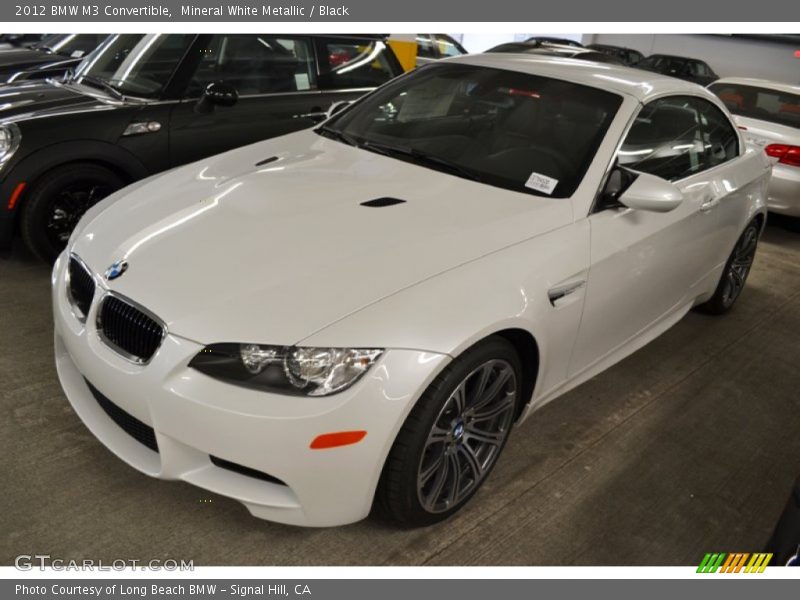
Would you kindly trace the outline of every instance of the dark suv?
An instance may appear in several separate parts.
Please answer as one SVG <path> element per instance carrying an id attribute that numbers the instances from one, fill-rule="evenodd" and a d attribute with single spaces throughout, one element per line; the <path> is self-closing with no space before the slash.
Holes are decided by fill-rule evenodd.
<path id="1" fill-rule="evenodd" d="M 334 101 L 352 100 L 403 72 L 401 67 L 385 40 L 372 36 L 334 36 L 254 34 L 127 34 L 111 36 L 83 61 L 69 80 L 18 84 L 0 87 L 0 243 L 8 243 L 18 227 L 27 246 L 41 259 L 52 260 L 65 245 L 75 225 L 87 209 L 107 195 L 143 177 L 226 150 L 315 125 Z"/>

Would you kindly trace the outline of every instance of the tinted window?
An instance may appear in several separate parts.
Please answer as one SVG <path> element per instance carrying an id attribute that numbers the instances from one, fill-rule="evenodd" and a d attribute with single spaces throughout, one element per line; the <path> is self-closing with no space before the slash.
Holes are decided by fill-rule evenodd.
<path id="1" fill-rule="evenodd" d="M 737 133 L 723 113 L 711 103 L 698 98 L 676 96 L 653 101 L 641 110 L 629 132 L 619 152 L 618 159 L 620 165 L 655 175 L 671 181 L 684 178 L 732 159 L 739 154 Z"/>
<path id="2" fill-rule="evenodd" d="M 621 102 L 620 97 L 607 91 L 529 74 L 467 65 L 441 63 L 423 67 L 368 97 L 328 125 L 360 144 L 367 142 L 384 147 L 374 149 L 400 159 L 504 188 L 545 196 L 566 197 L 572 194 L 581 181 Z"/>
<path id="3" fill-rule="evenodd" d="M 464 49 L 454 40 L 448 36 L 440 34 L 434 34 L 439 55 L 445 57 L 458 56 L 466 53 Z"/>
<path id="4" fill-rule="evenodd" d="M 429 35 L 425 34 L 421 34 L 416 37 L 417 49 L 417 56 L 425 58 L 431 58 L 433 59 L 438 58 L 434 45 Z"/>
<path id="5" fill-rule="evenodd" d="M 700 61 L 689 61 L 688 66 L 688 71 L 691 76 L 702 77 L 708 77 L 712 75 L 712 73 L 708 65 Z"/>
<path id="6" fill-rule="evenodd" d="M 80 64 L 76 71 L 76 79 L 87 78 L 82 82 L 92 86 L 91 80 L 101 80 L 124 94 L 143 97 L 155 97 L 160 94 L 195 39 L 195 35 L 169 34 L 119 34 L 111 37 L 95 53 Z"/>
<path id="7" fill-rule="evenodd" d="M 384 41 L 367 39 L 359 40 L 333 39 L 321 40 L 319 44 L 320 77 L 322 86 L 328 89 L 367 88 L 381 85 L 400 73 L 400 68 L 391 50 Z"/>
<path id="8" fill-rule="evenodd" d="M 792 127 L 800 128 L 800 94 L 793 94 L 755 86 L 724 83 L 712 85 L 708 88 L 719 97 L 733 114 L 771 122 Z"/>
<path id="9" fill-rule="evenodd" d="M 313 53 L 308 39 L 255 34 L 245 35 L 214 35 L 205 48 L 200 49 L 201 59 L 189 85 L 187 95 L 195 96 L 211 82 L 222 81 L 234 87 L 240 95 L 252 95 L 272 93 L 305 91 L 316 87 Z"/>
<path id="10" fill-rule="evenodd" d="M 642 67 L 651 69 L 664 74 L 675 75 L 682 73 L 686 66 L 686 60 L 681 58 L 659 55 L 654 55 L 643 60 L 640 64 Z"/>

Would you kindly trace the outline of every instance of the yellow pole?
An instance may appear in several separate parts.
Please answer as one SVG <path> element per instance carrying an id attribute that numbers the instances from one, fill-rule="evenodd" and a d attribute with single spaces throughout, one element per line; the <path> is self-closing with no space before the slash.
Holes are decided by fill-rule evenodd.
<path id="1" fill-rule="evenodd" d="M 394 52 L 404 71 L 410 71 L 416 67 L 417 47 L 415 34 L 393 34 L 389 36 L 388 43 Z"/>

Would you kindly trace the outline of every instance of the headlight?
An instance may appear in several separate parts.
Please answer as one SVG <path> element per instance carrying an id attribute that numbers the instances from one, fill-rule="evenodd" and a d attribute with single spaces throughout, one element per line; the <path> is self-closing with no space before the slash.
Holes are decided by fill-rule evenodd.
<path id="1" fill-rule="evenodd" d="M 381 349 L 360 349 L 295 347 L 226 343 L 207 346 L 191 360 L 189 366 L 211 376 L 237 385 L 294 395 L 324 396 L 345 390 L 361 378 L 377 360 L 382 353 Z"/>
<path id="2" fill-rule="evenodd" d="M 0 126 L 0 169 L 13 155 L 19 146 L 21 139 L 21 134 L 18 126 L 14 123 L 7 123 Z"/>

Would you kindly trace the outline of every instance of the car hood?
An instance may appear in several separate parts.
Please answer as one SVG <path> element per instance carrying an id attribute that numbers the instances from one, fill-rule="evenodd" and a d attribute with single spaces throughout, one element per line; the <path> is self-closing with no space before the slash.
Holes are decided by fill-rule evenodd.
<path id="1" fill-rule="evenodd" d="M 572 222 L 570 199 L 550 199 L 491 187 L 356 148 L 304 131 L 239 149 L 180 168 L 112 196 L 85 216 L 74 236 L 71 248 L 94 272 L 102 274 L 114 261 L 126 260 L 129 266 L 124 275 L 104 285 L 140 304 L 165 321 L 171 333 L 203 343 L 227 341 L 292 344 L 366 306 L 421 281 L 505 247 Z M 371 208 L 361 203 L 388 197 L 405 202 Z"/>
<path id="2" fill-rule="evenodd" d="M 116 104 L 106 99 L 100 94 L 95 94 L 87 89 L 87 93 L 80 93 L 71 87 L 61 84 L 42 81 L 8 84 L 0 87 L 0 121 L 16 121 L 57 114 L 74 110 L 87 110 L 97 108 L 111 108 Z"/>

